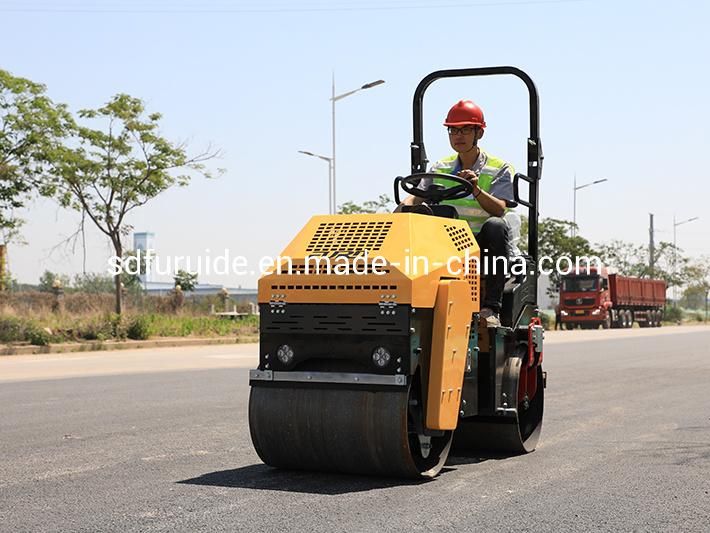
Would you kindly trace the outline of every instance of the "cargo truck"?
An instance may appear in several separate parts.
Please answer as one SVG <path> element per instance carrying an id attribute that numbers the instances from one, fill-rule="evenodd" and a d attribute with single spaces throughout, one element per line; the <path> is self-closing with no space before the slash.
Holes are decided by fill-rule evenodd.
<path id="1" fill-rule="evenodd" d="M 617 274 L 609 274 L 606 269 L 592 268 L 562 277 L 560 287 L 560 319 L 563 327 L 573 329 L 578 326 L 585 329 L 601 328 L 630 328 L 635 321 L 642 327 L 661 327 L 666 297 L 666 285 L 664 280 L 621 276 Z"/>

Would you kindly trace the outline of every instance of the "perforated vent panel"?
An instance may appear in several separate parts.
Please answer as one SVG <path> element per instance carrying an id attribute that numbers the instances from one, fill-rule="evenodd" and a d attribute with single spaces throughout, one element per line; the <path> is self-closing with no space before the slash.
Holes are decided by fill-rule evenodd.
<path id="1" fill-rule="evenodd" d="M 474 245 L 474 243 L 470 236 L 470 232 L 463 228 L 457 227 L 455 226 L 445 225 L 447 232 L 451 238 L 454 245 L 458 251 L 464 251 Z"/>
<path id="2" fill-rule="evenodd" d="M 297 263 L 289 264 L 286 260 L 274 271 L 278 274 L 297 275 L 325 275 L 330 274 L 336 271 L 335 267 L 338 263 L 334 262 L 327 263 L 325 259 L 320 259 L 320 261 L 312 260 L 307 264 Z M 390 274 L 391 268 L 373 264 L 371 262 L 363 265 L 353 266 L 353 273 L 360 275 L 370 274 L 381 275 Z M 330 265 L 330 270 L 327 269 Z"/>
<path id="3" fill-rule="evenodd" d="M 271 285 L 271 289 L 275 291 L 278 290 L 304 290 L 308 291 L 313 290 L 328 290 L 333 291 L 354 290 L 359 291 L 363 290 L 382 291 L 398 290 L 398 285 L 375 285 L 365 284 L 361 285 L 347 284 L 334 285 L 314 284 L 305 284 L 303 285 Z"/>
<path id="4" fill-rule="evenodd" d="M 329 222 L 319 224 L 306 250 L 311 255 L 317 255 L 340 254 L 350 256 L 356 256 L 366 252 L 376 252 L 380 249 L 392 225 L 392 221 L 380 222 Z"/>
<path id="5" fill-rule="evenodd" d="M 474 259 L 469 260 L 469 268 L 468 272 L 465 276 L 466 280 L 469 282 L 471 290 L 471 298 L 475 301 L 478 297 L 479 292 L 478 281 L 479 279 L 477 270 L 478 262 Z"/>

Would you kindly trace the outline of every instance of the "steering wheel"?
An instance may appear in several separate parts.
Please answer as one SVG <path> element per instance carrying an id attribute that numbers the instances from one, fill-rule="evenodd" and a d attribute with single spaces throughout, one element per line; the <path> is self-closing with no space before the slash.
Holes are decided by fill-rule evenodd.
<path id="1" fill-rule="evenodd" d="M 399 183 L 404 191 L 410 194 L 424 199 L 434 204 L 447 200 L 455 200 L 465 198 L 473 193 L 473 184 L 469 181 L 456 175 L 426 172 L 414 174 L 404 177 L 398 177 L 395 181 L 395 191 L 397 191 L 397 184 Z M 446 187 L 437 183 L 433 183 L 426 189 L 420 189 L 417 187 L 422 178 L 442 178 L 456 182 L 457 185 Z"/>

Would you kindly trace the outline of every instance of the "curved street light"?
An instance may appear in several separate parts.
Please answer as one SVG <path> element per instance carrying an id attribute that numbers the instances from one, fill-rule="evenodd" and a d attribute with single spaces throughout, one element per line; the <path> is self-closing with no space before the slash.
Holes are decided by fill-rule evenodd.
<path id="1" fill-rule="evenodd" d="M 303 150 L 299 150 L 298 153 L 317 158 L 327 162 L 328 164 L 328 188 L 329 192 L 328 205 L 328 210 L 329 214 L 333 215 L 332 185 L 333 163 L 333 159 L 329 157 L 308 151 Z"/>
<path id="2" fill-rule="evenodd" d="M 576 173 L 574 177 L 573 200 L 573 220 L 572 237 L 575 237 L 577 235 L 576 216 L 576 208 L 577 204 L 576 195 L 578 190 L 608 181 L 608 178 L 603 178 L 578 186 L 577 187 Z"/>
<path id="3" fill-rule="evenodd" d="M 331 199 L 331 212 L 335 214 L 337 205 L 336 198 L 336 138 L 335 115 L 335 104 L 336 102 L 363 90 L 369 89 L 385 83 L 382 79 L 367 83 L 356 89 L 336 95 L 335 90 L 335 78 L 333 73 L 332 84 L 332 97 L 330 98 L 332 110 L 332 145 L 331 166 L 331 177 L 330 181 Z"/>

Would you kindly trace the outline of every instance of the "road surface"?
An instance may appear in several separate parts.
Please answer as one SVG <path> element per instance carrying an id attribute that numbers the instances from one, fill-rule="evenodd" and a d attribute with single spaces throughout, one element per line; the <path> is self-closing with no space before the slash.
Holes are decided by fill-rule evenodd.
<path id="1" fill-rule="evenodd" d="M 530 455 L 501 459 L 452 457 L 439 478 L 419 483 L 360 477 L 276 471 L 262 464 L 251 447 L 247 421 L 248 387 L 247 369 L 257 361 L 255 345 L 219 346 L 58 355 L 0 357 L 0 531 L 449 531 L 708 531 L 710 520 L 710 327 L 633 330 L 548 332 L 545 356 L 548 384 L 543 432 L 539 449 Z"/>

